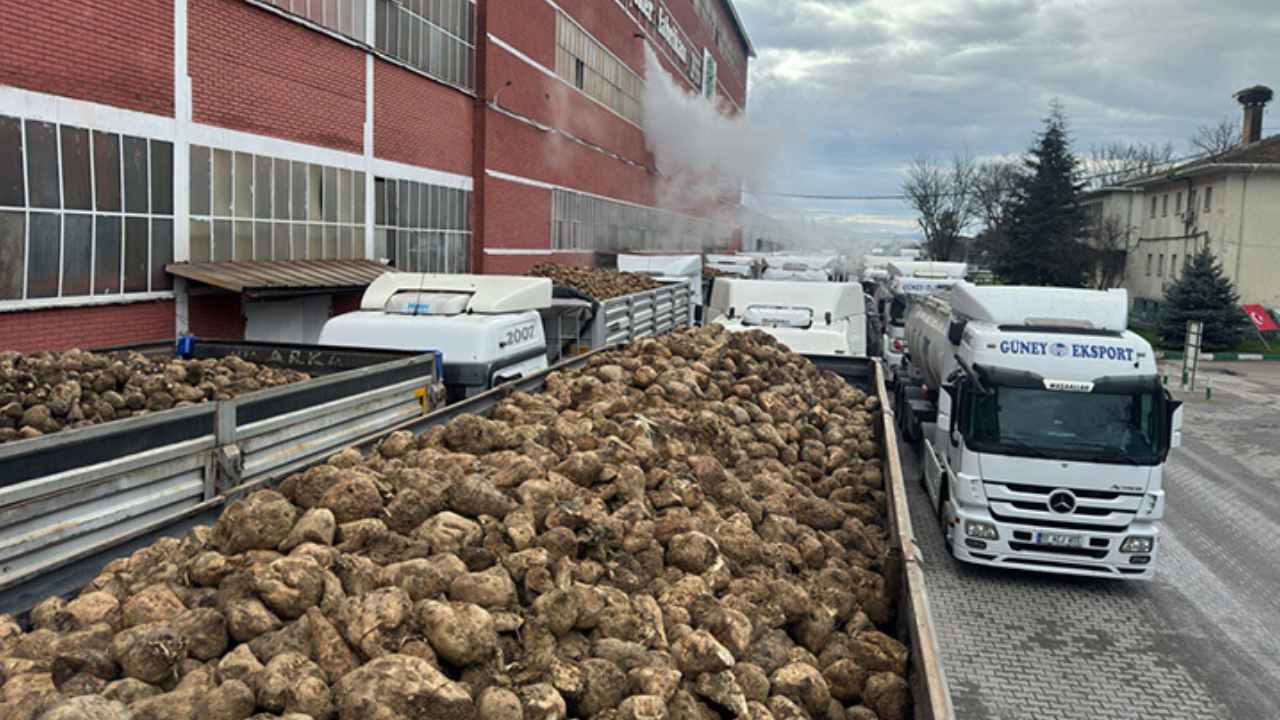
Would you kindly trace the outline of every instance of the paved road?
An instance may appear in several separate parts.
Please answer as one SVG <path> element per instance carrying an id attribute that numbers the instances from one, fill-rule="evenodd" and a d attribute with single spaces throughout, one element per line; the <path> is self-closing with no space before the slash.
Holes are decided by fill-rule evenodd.
<path id="1" fill-rule="evenodd" d="M 1280 363 L 1220 363 L 1212 365 L 1213 400 L 1185 396 L 1184 449 L 1175 451 L 1166 475 L 1167 508 L 1155 580 L 1142 582 L 1065 578 L 961 565 L 944 553 L 939 528 L 921 489 L 913 452 L 902 448 L 913 524 L 926 560 L 927 585 L 958 718 L 1086 720 L 1180 718 L 1197 719 L 1280 720 Z"/>

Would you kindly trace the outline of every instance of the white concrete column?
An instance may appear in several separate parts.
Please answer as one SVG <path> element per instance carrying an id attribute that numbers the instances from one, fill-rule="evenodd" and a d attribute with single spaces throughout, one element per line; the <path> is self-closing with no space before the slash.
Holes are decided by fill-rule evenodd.
<path id="1" fill-rule="evenodd" d="M 374 233 L 375 207 L 374 193 L 375 189 L 374 168 L 374 65 L 376 61 L 372 52 L 366 53 L 366 83 L 364 132 L 363 137 L 365 165 L 365 216 L 363 220 L 365 228 L 365 239 L 364 258 L 376 259 L 376 249 Z M 367 26 L 372 38 L 373 28 L 373 2 L 367 4 L 369 18 Z"/>
<path id="2" fill-rule="evenodd" d="M 174 0 L 174 108 L 175 124 L 173 150 L 174 225 L 173 242 L 173 258 L 175 262 L 190 260 L 190 160 L 189 127 L 192 117 L 192 99 L 191 84 L 188 72 L 188 20 L 189 0 Z M 175 335 L 179 336 L 190 333 L 189 312 L 189 298 L 187 282 L 179 277 L 174 279 L 175 302 Z"/>

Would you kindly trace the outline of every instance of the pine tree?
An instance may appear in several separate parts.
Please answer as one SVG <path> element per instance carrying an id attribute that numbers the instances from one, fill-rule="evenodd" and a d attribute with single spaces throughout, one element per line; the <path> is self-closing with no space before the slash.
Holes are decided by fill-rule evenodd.
<path id="1" fill-rule="evenodd" d="M 1168 288 L 1159 319 L 1159 331 L 1163 345 L 1180 349 L 1185 343 L 1187 321 L 1200 320 L 1204 322 L 1203 349 L 1207 351 L 1229 349 L 1238 345 L 1251 324 L 1240 308 L 1240 299 L 1230 279 L 1226 277 L 1221 265 L 1207 246 L 1190 259 L 1181 277 Z"/>
<path id="2" fill-rule="evenodd" d="M 1086 283 L 1091 255 L 1082 241 L 1088 222 L 1087 215 L 1077 200 L 1083 185 L 1079 180 L 1079 162 L 1071 152 L 1066 120 L 1061 107 L 1055 100 L 1043 128 L 1025 163 L 1027 169 L 1009 209 L 1007 246 L 996 260 L 994 269 L 1003 282 L 1013 284 L 1083 287 Z"/>

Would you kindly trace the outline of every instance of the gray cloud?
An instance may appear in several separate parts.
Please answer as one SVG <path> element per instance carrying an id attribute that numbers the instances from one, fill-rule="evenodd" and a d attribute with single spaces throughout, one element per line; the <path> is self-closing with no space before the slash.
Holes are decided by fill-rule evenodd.
<path id="1" fill-rule="evenodd" d="M 1280 87 L 1280 6 L 1269 0 L 735 0 L 760 54 L 753 64 L 748 111 L 753 123 L 795 128 L 786 139 L 788 163 L 771 178 L 776 190 L 816 193 L 891 194 L 899 191 L 902 167 L 917 153 L 945 156 L 956 150 L 982 156 L 1024 152 L 1053 97 L 1065 103 L 1077 153 L 1112 140 L 1172 142 L 1182 151 L 1196 126 L 1239 113 L 1230 93 L 1257 82 Z M 899 232 L 911 213 L 897 203 L 790 202 L 774 206 L 837 217 L 846 213 L 868 232 Z M 1280 128 L 1273 113 L 1269 128 Z"/>

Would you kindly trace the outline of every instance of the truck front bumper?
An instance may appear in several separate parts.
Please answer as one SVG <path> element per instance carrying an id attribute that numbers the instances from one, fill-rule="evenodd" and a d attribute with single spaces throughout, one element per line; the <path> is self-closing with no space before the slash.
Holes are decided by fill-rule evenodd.
<path id="1" fill-rule="evenodd" d="M 1141 580 L 1152 579 L 1159 546 L 1156 526 L 1150 522 L 1135 522 L 1121 531 L 1105 532 L 1092 529 L 1058 529 L 994 520 L 985 508 L 953 506 L 947 522 L 953 539 L 953 554 L 959 560 L 975 564 L 1078 576 Z M 1082 547 L 1064 547 L 1045 544 L 1042 534 L 1082 537 Z M 1126 538 L 1150 538 L 1150 550 L 1141 552 L 1120 552 Z M 997 537 L 979 536 L 967 532 L 971 523 L 994 528 Z"/>

